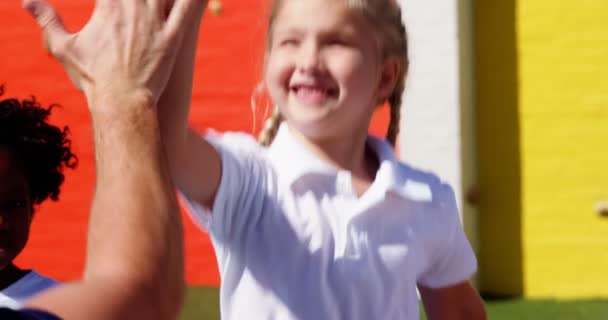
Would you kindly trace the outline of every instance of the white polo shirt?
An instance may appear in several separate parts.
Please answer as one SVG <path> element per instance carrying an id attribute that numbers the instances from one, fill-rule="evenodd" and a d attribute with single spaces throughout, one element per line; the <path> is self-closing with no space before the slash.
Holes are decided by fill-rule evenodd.
<path id="1" fill-rule="evenodd" d="M 391 146 L 383 140 L 371 137 L 367 140 L 380 159 L 379 171 L 370 188 L 360 198 L 354 193 L 350 172 L 337 170 L 317 157 L 296 140 L 284 124 L 270 148 L 261 147 L 248 135 L 231 133 L 208 138 L 220 152 L 222 161 L 222 178 L 211 214 L 199 204 L 186 199 L 193 219 L 210 232 L 217 257 L 221 276 L 220 303 L 222 319 L 233 320 L 251 319 L 304 320 L 361 320 L 420 319 L 416 286 L 445 287 L 467 280 L 476 271 L 476 258 L 461 227 L 453 191 L 433 175 L 413 169 L 396 160 Z"/>

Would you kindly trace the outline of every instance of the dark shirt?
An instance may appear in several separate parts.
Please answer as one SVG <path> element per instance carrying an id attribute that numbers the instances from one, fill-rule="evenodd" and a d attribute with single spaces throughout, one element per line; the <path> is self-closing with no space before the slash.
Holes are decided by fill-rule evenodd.
<path id="1" fill-rule="evenodd" d="M 0 319 L 5 320 L 60 320 L 62 319 L 47 312 L 36 310 L 22 309 L 24 310 L 13 310 L 5 308 L 0 308 Z"/>

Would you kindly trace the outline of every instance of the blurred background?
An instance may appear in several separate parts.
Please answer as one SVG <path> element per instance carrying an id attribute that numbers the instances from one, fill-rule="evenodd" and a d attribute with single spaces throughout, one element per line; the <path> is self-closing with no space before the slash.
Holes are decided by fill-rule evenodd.
<path id="1" fill-rule="evenodd" d="M 410 40 L 411 69 L 404 99 L 402 128 L 398 151 L 403 160 L 423 169 L 436 172 L 456 188 L 465 229 L 478 255 L 479 271 L 474 281 L 488 303 L 490 319 L 608 319 L 608 0 L 565 2 L 542 0 L 400 0 Z M 53 123 L 71 127 L 74 150 L 81 160 L 78 169 L 68 173 L 59 202 L 43 204 L 37 213 L 27 248 L 18 259 L 18 264 L 65 282 L 80 278 L 83 267 L 87 218 L 94 178 L 90 122 L 83 97 L 72 86 L 60 65 L 51 59 L 42 48 L 42 38 L 32 19 L 21 9 L 19 0 L 0 0 L 0 82 L 5 84 L 6 97 L 26 97 L 33 94 L 44 104 L 59 103 L 62 107 L 54 110 Z M 191 125 L 198 129 L 237 130 L 255 133 L 261 127 L 266 99 L 253 93 L 261 77 L 264 37 L 268 7 L 267 0 L 220 0 L 216 11 L 206 13 L 201 32 L 192 105 Z M 187 278 L 190 288 L 183 319 L 217 319 L 219 278 L 214 254 L 206 234 L 186 219 Z M 88 20 L 94 0 L 51 0 L 71 30 L 77 30 Z M 377 112 L 371 131 L 376 134 L 385 133 L 388 115 L 385 107 Z M 251 108 L 252 97 L 258 107 Z"/>

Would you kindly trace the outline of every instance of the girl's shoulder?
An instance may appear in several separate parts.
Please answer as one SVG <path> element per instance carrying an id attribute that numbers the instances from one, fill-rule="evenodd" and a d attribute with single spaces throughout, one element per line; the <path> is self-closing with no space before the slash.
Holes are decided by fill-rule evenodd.
<path id="1" fill-rule="evenodd" d="M 249 152 L 261 152 L 266 148 L 259 144 L 255 138 L 250 134 L 244 132 L 230 131 L 220 133 L 220 132 L 210 129 L 204 134 L 205 139 L 217 148 L 224 148 L 234 150 Z"/>
<path id="2" fill-rule="evenodd" d="M 267 154 L 269 148 L 260 144 L 253 135 L 245 132 L 240 132 L 230 131 L 221 133 L 213 130 L 209 130 L 204 134 L 204 138 L 219 152 L 223 162 L 228 157 L 242 164 L 251 162 L 260 163 L 267 165 Z"/>
<path id="3" fill-rule="evenodd" d="M 407 198 L 427 202 L 436 202 L 450 196 L 453 192 L 452 187 L 435 173 L 417 168 L 399 159 L 398 158 L 393 147 L 385 140 L 371 135 L 368 140 L 378 156 L 381 164 L 377 176 L 384 179 L 390 186 L 390 188 L 396 190 Z"/>
<path id="4" fill-rule="evenodd" d="M 433 172 L 417 168 L 409 164 L 402 161 L 395 161 L 396 173 L 400 182 L 401 186 L 406 193 L 417 195 L 417 198 L 423 198 L 428 201 L 438 204 L 450 203 L 455 201 L 454 189 L 447 181 L 443 180 L 440 176 Z"/>

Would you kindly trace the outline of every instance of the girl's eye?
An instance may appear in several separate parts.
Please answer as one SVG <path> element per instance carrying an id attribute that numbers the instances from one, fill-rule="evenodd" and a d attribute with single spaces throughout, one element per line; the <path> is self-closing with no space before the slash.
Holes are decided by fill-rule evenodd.
<path id="1" fill-rule="evenodd" d="M 294 39 L 284 39 L 279 42 L 280 47 L 281 46 L 294 46 L 298 44 L 298 40 Z"/>
<path id="2" fill-rule="evenodd" d="M 326 44 L 326 45 L 333 46 L 351 46 L 351 43 L 345 39 L 341 37 L 334 37 L 327 39 Z"/>
<path id="3" fill-rule="evenodd" d="M 335 39 L 328 41 L 328 43 L 327 44 L 331 46 L 345 46 L 347 45 L 346 42 L 343 41 L 339 39 Z"/>

